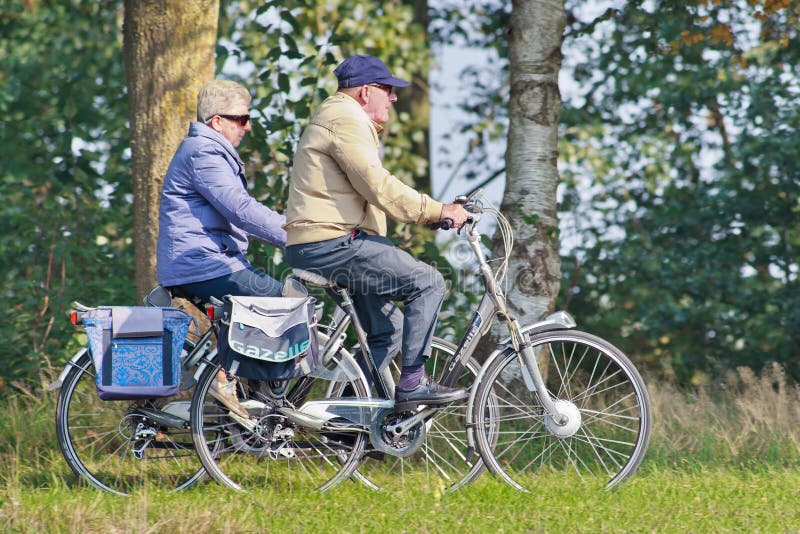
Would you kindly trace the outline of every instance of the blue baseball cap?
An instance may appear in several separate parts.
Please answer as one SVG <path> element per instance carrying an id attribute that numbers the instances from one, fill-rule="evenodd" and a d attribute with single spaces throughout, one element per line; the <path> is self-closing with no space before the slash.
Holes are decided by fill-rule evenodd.
<path id="1" fill-rule="evenodd" d="M 398 87 L 404 87 L 409 85 L 409 82 L 393 77 L 388 67 L 378 58 L 374 56 L 364 55 L 355 55 L 345 59 L 334 71 L 339 83 L 339 88 L 344 88 L 355 87 L 375 83 Z"/>

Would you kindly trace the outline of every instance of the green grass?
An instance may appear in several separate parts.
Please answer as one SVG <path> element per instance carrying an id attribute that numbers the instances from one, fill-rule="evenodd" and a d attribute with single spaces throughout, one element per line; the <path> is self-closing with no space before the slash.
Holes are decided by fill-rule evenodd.
<path id="1" fill-rule="evenodd" d="M 54 429 L 55 396 L 35 387 L 5 396 L 0 405 L 0 532 L 152 532 L 156 533 L 255 532 L 747 532 L 800 532 L 800 509 L 796 498 L 800 484 L 800 389 L 786 382 L 778 369 L 758 377 L 744 370 L 704 391 L 686 393 L 668 385 L 652 384 L 651 391 L 656 424 L 647 457 L 635 476 L 616 490 L 606 491 L 599 480 L 579 480 L 572 473 L 547 472 L 532 478 L 536 493 L 521 494 L 485 473 L 474 485 L 453 494 L 443 494 L 440 488 L 414 483 L 375 493 L 351 481 L 323 495 L 299 488 L 239 494 L 207 482 L 181 493 L 171 493 L 160 487 L 147 487 L 126 498 L 105 494 L 79 484 L 64 462 L 57 447 Z"/>
<path id="2" fill-rule="evenodd" d="M 489 477 L 482 477 L 473 485 L 452 495 L 406 488 L 381 493 L 367 490 L 351 482 L 326 494 L 268 491 L 238 494 L 207 483 L 181 493 L 168 493 L 155 488 L 123 498 L 66 486 L 43 488 L 13 486 L 3 491 L 0 529 L 5 532 L 266 532 L 600 532 L 782 532 L 800 529 L 800 507 L 795 503 L 800 474 L 794 470 L 741 471 L 728 468 L 694 470 L 664 469 L 645 466 L 641 474 L 616 491 L 607 491 L 598 485 L 555 474 L 541 477 L 537 494 L 522 494 Z"/>

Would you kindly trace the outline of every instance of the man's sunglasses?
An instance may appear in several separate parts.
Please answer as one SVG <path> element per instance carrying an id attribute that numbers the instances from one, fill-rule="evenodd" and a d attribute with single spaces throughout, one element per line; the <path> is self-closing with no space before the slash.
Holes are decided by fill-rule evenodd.
<path id="1" fill-rule="evenodd" d="M 236 115 L 216 114 L 221 117 L 237 122 L 238 122 L 241 127 L 245 127 L 250 121 L 251 117 L 249 114 L 243 115 Z"/>
<path id="2" fill-rule="evenodd" d="M 367 84 L 367 85 L 381 89 L 387 92 L 387 93 L 390 97 L 394 92 L 394 87 L 389 85 L 382 84 L 376 83 L 372 83 L 374 84 Z"/>

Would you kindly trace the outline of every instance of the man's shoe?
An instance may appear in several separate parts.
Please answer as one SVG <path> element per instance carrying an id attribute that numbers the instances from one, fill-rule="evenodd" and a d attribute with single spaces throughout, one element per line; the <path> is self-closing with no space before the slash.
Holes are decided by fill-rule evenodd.
<path id="1" fill-rule="evenodd" d="M 447 404 L 467 398 L 469 394 L 467 390 L 463 388 L 451 388 L 440 385 L 428 376 L 423 376 L 417 386 L 412 389 L 408 390 L 400 388 L 396 388 L 395 399 L 395 411 L 414 409 L 419 405 L 438 405 Z"/>
<path id="2" fill-rule="evenodd" d="M 227 408 L 234 414 L 245 419 L 249 418 L 249 414 L 245 408 L 241 405 L 236 395 L 236 381 L 227 381 L 223 384 L 219 379 L 215 379 L 211 384 L 209 390 L 209 394 L 217 400 Z"/>

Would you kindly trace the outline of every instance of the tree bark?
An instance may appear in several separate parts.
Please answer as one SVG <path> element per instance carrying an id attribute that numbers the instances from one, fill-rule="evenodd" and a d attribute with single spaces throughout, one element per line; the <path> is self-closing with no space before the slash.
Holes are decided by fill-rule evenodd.
<path id="1" fill-rule="evenodd" d="M 125 0 L 123 45 L 130 114 L 131 169 L 134 201 L 134 237 L 137 293 L 141 298 L 156 282 L 156 252 L 159 200 L 164 174 L 177 147 L 186 134 L 188 122 L 196 118 L 196 97 L 202 85 L 214 77 L 215 65 L 215 50 L 220 0 L 188 0 L 168 2 L 161 0 Z"/>
<path id="2" fill-rule="evenodd" d="M 561 63 L 561 42 L 566 20 L 563 0 L 513 0 L 512 17 L 506 32 L 509 45 L 510 94 L 508 143 L 505 156 L 507 173 L 505 190 L 501 208 L 515 232 L 514 250 L 509 262 L 508 279 L 510 283 L 507 298 L 510 311 L 519 318 L 521 324 L 530 324 L 553 311 L 560 286 L 560 265 L 556 192 L 559 181 L 557 165 L 557 125 L 561 107 L 558 79 Z M 493 345 L 504 330 L 495 325 L 487 342 Z M 502 244 L 497 235 L 493 244 L 494 257 L 502 254 Z"/>

